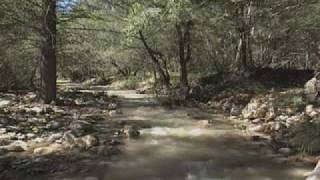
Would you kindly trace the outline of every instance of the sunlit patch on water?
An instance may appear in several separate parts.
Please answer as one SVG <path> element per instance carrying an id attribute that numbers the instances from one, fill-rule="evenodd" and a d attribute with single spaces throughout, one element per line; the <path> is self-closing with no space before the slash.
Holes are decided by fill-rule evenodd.
<path id="1" fill-rule="evenodd" d="M 174 136 L 178 137 L 199 136 L 203 135 L 208 134 L 208 130 L 203 129 L 199 128 L 178 128 L 160 127 L 155 127 L 153 128 L 141 130 L 141 134 L 147 136 L 147 135 L 156 136 Z"/>

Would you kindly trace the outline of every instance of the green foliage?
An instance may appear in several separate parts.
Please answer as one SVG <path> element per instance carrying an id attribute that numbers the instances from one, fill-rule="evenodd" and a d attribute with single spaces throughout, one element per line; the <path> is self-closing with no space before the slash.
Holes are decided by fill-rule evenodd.
<path id="1" fill-rule="evenodd" d="M 58 45 L 57 49 L 59 78 L 66 78 L 80 81 L 98 76 L 103 77 L 113 76 L 124 77 L 126 73 L 121 73 L 121 70 L 129 71 L 128 76 L 143 76 L 154 72 L 154 65 L 149 56 L 138 35 L 139 30 L 143 32 L 149 45 L 166 64 L 169 72 L 173 77 L 173 82 L 178 83 L 180 78 L 175 75 L 179 73 L 179 48 L 176 25 L 182 25 L 189 21 L 193 24 L 191 33 L 192 57 L 188 67 L 189 72 L 200 76 L 216 72 L 223 73 L 235 70 L 237 63 L 237 54 L 240 36 L 239 29 L 244 28 L 249 32 L 247 38 L 248 63 L 256 67 L 261 66 L 301 68 L 317 68 L 319 55 L 320 1 L 308 0 L 299 2 L 287 0 L 282 1 L 270 0 L 259 1 L 243 0 L 238 1 L 174 0 L 152 0 L 144 1 L 132 0 L 128 1 L 122 0 L 113 1 L 94 0 L 90 1 L 80 1 L 74 4 L 68 10 L 58 9 Z M 13 88 L 30 88 L 39 75 L 37 67 L 40 57 L 42 9 L 40 0 L 17 1 L 7 0 L 2 0 L 0 4 L 0 57 L 1 79 L 7 76 L 0 86 L 4 89 Z"/>
<path id="2" fill-rule="evenodd" d="M 290 144 L 295 147 L 297 147 L 300 152 L 308 153 L 310 154 L 314 154 L 320 152 L 320 124 L 315 122 L 305 122 L 297 127 L 297 128 L 292 136 L 293 136 L 290 140 Z"/>

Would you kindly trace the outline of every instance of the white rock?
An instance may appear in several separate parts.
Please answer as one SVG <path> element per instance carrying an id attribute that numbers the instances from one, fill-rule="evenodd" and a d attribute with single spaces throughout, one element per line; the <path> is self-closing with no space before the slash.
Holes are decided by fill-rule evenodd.
<path id="1" fill-rule="evenodd" d="M 320 180 L 320 161 L 319 161 L 314 169 L 308 176 L 306 179 L 307 180 Z"/>
<path id="2" fill-rule="evenodd" d="M 257 126 L 252 126 L 248 128 L 249 131 L 254 132 L 264 132 L 265 130 L 265 126 L 263 125 L 255 125 Z"/>
<path id="3" fill-rule="evenodd" d="M 60 133 L 55 133 L 57 134 L 53 134 L 48 138 L 47 142 L 48 140 L 48 143 L 53 143 L 57 140 L 61 138 L 62 138 L 63 135 Z"/>
<path id="4" fill-rule="evenodd" d="M 59 152 L 63 150 L 62 146 L 59 144 L 53 144 L 47 147 L 41 147 L 34 149 L 33 153 L 37 155 L 46 155 L 55 153 Z"/>
<path id="5" fill-rule="evenodd" d="M 108 110 L 116 110 L 118 108 L 118 104 L 114 103 L 110 103 L 108 106 Z"/>
<path id="6" fill-rule="evenodd" d="M 114 117 L 122 114 L 121 110 L 117 109 L 118 110 L 113 110 L 109 111 L 109 116 Z"/>
<path id="7" fill-rule="evenodd" d="M 8 106 L 11 102 L 11 101 L 3 99 L 0 98 L 0 108 L 2 108 Z"/>
<path id="8" fill-rule="evenodd" d="M 308 115 L 309 114 L 314 111 L 314 106 L 312 105 L 307 105 L 305 111 Z"/>
<path id="9" fill-rule="evenodd" d="M 92 135 L 88 135 L 86 136 L 85 136 L 81 138 L 82 140 L 85 144 L 86 148 L 91 148 L 89 147 L 97 146 L 99 144 L 99 140 L 94 136 Z"/>

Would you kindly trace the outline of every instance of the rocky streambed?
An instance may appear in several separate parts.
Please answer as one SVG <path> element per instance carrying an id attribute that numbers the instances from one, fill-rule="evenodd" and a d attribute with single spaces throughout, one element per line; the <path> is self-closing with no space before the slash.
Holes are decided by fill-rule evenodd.
<path id="1" fill-rule="evenodd" d="M 47 177 L 55 173 L 65 173 L 75 171 L 86 171 L 91 166 L 79 166 L 77 161 L 105 157 L 103 158 L 106 162 L 114 155 L 119 154 L 120 150 L 117 146 L 121 144 L 124 137 L 130 135 L 123 129 L 126 123 L 121 121 L 112 121 L 112 116 L 120 115 L 120 104 L 115 97 L 111 97 L 103 90 L 86 90 L 78 87 L 60 91 L 58 101 L 50 105 L 44 105 L 37 103 L 37 96 L 33 93 L 0 94 L 0 179 L 26 179 L 30 177 L 45 175 Z"/>

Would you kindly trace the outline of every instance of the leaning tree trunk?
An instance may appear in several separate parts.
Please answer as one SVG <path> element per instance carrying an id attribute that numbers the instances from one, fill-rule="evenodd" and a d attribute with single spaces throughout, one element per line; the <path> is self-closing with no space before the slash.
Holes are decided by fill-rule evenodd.
<path id="1" fill-rule="evenodd" d="M 165 91 L 170 89 L 170 76 L 168 70 L 166 66 L 166 62 L 161 63 L 159 59 L 157 58 L 156 54 L 159 54 L 159 52 L 155 52 L 148 44 L 146 39 L 143 34 L 142 31 L 139 31 L 140 40 L 141 40 L 145 48 L 151 59 L 154 64 L 155 68 L 159 75 L 159 77 L 161 89 L 165 90 Z"/>
<path id="2" fill-rule="evenodd" d="M 43 38 L 42 47 L 41 51 L 42 55 L 40 67 L 41 77 L 41 83 L 40 96 L 43 102 L 48 104 L 56 100 L 56 79 L 57 75 L 56 60 L 56 35 L 57 31 L 56 26 L 57 21 L 56 10 L 56 0 L 42 0 L 43 10 L 43 17 L 42 28 Z"/>

